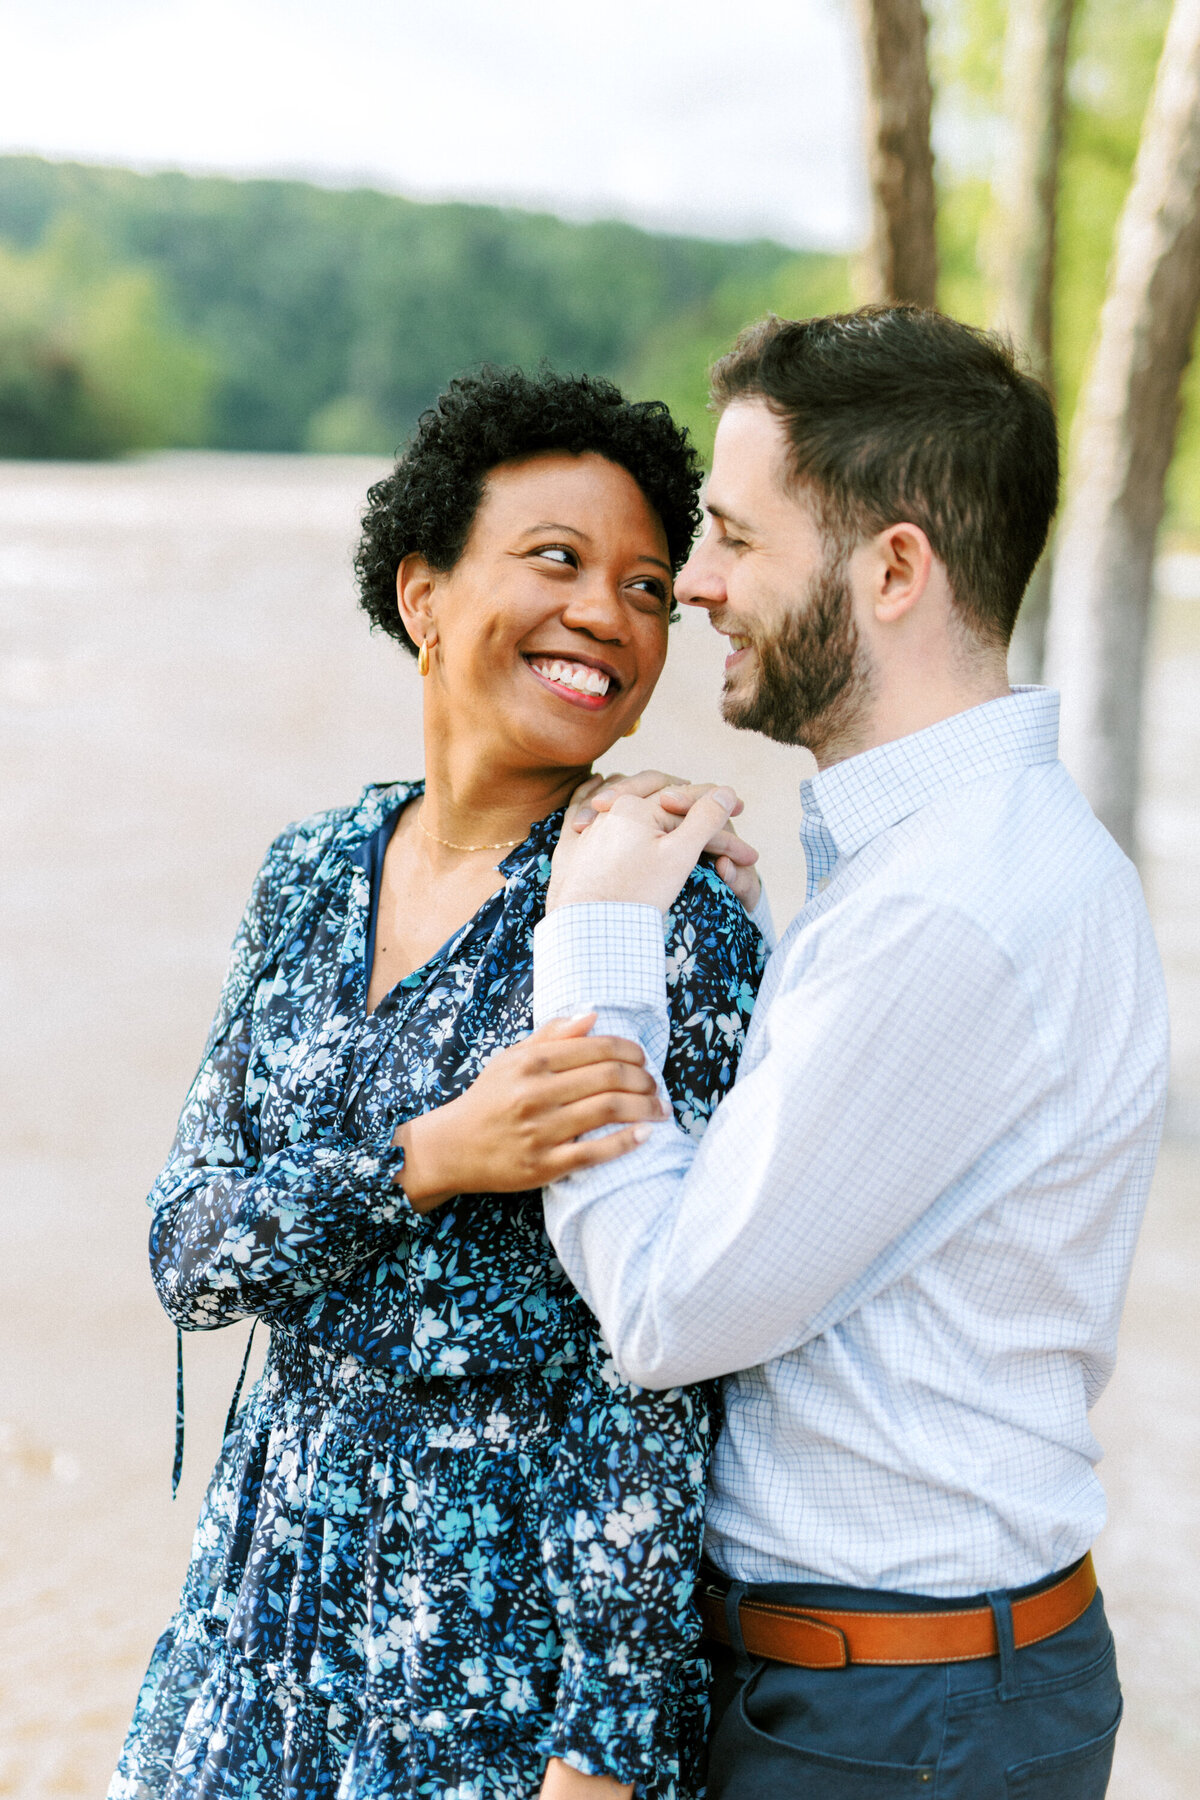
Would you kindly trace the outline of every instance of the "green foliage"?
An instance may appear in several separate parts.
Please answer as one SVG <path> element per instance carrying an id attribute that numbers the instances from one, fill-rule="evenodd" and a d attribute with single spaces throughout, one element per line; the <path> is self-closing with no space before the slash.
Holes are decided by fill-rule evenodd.
<path id="1" fill-rule="evenodd" d="M 939 191 L 937 227 L 939 263 L 938 304 L 949 314 L 977 325 L 989 324 L 990 300 L 982 265 L 981 246 L 991 206 L 991 186 L 980 177 L 973 176 L 946 183 Z"/>
<path id="2" fill-rule="evenodd" d="M 0 455 L 31 457 L 90 457 L 171 443 L 198 443 L 205 434 L 209 373 L 205 357 L 168 323 L 155 281 L 147 272 L 112 266 L 92 235 L 64 216 L 39 248 L 26 252 L 0 247 Z"/>
<path id="3" fill-rule="evenodd" d="M 1170 0 L 1079 0 L 1071 41 L 1068 118 L 1060 185 L 1059 265 L 1055 299 L 1055 363 L 1060 416 L 1068 432 L 1099 321 L 1118 218 L 1128 190 L 1144 116 L 1170 10 Z M 941 112 L 954 124 L 951 142 L 973 144 L 975 155 L 941 158 L 939 242 L 942 259 L 941 305 L 977 323 L 990 322 L 992 303 L 985 267 L 989 204 L 988 183 L 975 171 L 997 130 L 1004 10 L 1000 0 L 941 0 L 934 12 L 934 64 Z M 1194 365 L 1185 384 L 1181 433 L 1168 491 L 1167 527 L 1192 532 L 1200 530 L 1200 368 Z"/>
<path id="4" fill-rule="evenodd" d="M 625 372 L 631 394 L 666 400 L 677 419 L 688 425 L 706 462 L 710 458 L 715 421 L 708 409 L 708 372 L 713 362 L 730 348 L 740 329 L 771 312 L 794 319 L 844 309 L 852 304 L 848 258 L 811 253 L 781 257 L 765 273 L 749 270 L 729 275 L 702 304 L 648 336 L 636 361 Z"/>
<path id="5" fill-rule="evenodd" d="M 852 303 L 848 258 L 787 252 L 769 241 L 735 244 L 659 236 L 616 223 L 585 225 L 489 207 L 420 204 L 369 190 L 332 191 L 300 183 L 156 175 L 0 157 L 0 454 L 90 455 L 166 443 L 241 449 L 392 452 L 451 375 L 486 360 L 608 373 L 637 395 L 665 399 L 709 454 L 713 423 L 707 411 L 707 369 L 746 324 L 770 311 L 798 317 Z M 1072 42 L 1070 108 L 1062 178 L 1056 357 L 1060 412 L 1068 428 L 1097 324 L 1117 220 L 1128 183 L 1171 0 L 1080 0 Z M 941 304 L 958 316 L 986 324 L 993 307 L 984 265 L 990 205 L 987 171 L 997 143 L 1004 0 L 935 0 L 932 45 L 939 117 Z M 1184 421 L 1170 488 L 1169 524 L 1200 531 L 1200 368 L 1186 383 Z"/>
<path id="6" fill-rule="evenodd" d="M 1055 312 L 1057 376 L 1068 417 L 1078 395 L 1098 319 L 1111 257 L 1115 229 L 1128 187 L 1170 8 L 1168 0 L 1089 0 L 1081 8 L 1073 38 L 1069 110 L 1060 199 L 1060 272 Z"/>
<path id="7" fill-rule="evenodd" d="M 1064 402 L 1074 408 L 1099 313 L 1116 224 L 1129 184 L 1146 104 L 1149 97 L 1170 11 L 1170 0 L 1090 0 L 1083 10 L 1073 48 L 1072 101 L 1063 179 L 1062 214 L 1062 272 L 1056 307 L 1059 370 Z M 1200 364 L 1194 360 L 1183 387 L 1181 427 L 1168 483 L 1165 522 L 1168 530 L 1193 534 L 1200 531 Z"/>
<path id="8" fill-rule="evenodd" d="M 155 175 L 0 157 L 0 237 L 36 259 L 67 220 L 85 216 L 90 234 L 129 286 L 124 298 L 148 330 L 152 297 L 161 296 L 159 345 L 167 343 L 162 318 L 173 318 L 210 377 L 208 423 L 200 440 L 218 448 L 391 452 L 454 373 L 484 361 L 584 370 L 634 382 L 640 393 L 655 394 L 676 377 L 684 344 L 698 335 L 697 366 L 778 295 L 802 294 L 807 270 L 824 271 L 830 258 L 791 258 L 775 243 L 732 244 L 654 235 L 615 222 L 575 226 L 555 218 L 488 207 L 419 204 L 368 190 L 331 191 L 300 183 Z M 117 307 L 95 292 L 79 314 L 79 331 L 100 331 L 100 315 Z M 182 408 L 165 442 L 197 442 L 195 406 Z M 137 371 L 126 356 L 118 362 L 134 406 Z"/>

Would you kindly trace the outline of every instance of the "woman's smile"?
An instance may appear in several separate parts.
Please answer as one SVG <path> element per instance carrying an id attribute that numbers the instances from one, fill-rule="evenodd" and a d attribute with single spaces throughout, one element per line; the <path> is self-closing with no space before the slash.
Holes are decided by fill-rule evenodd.
<path id="1" fill-rule="evenodd" d="M 414 642 L 428 642 L 431 674 L 423 692 L 431 768 L 443 754 L 454 753 L 459 783 L 467 760 L 511 795 L 513 782 L 536 771 L 539 808 L 556 798 L 545 785 L 545 771 L 559 769 L 566 791 L 645 710 L 664 662 L 672 591 L 670 552 L 661 520 L 628 470 L 593 451 L 578 454 L 542 453 L 491 470 L 464 550 L 450 571 L 432 572 L 420 561 L 401 571 L 398 593 Z M 464 842 L 487 834 L 463 828 Z"/>
<path id="2" fill-rule="evenodd" d="M 622 684 L 613 669 L 594 658 L 556 653 L 525 653 L 524 659 L 532 674 L 545 686 L 566 702 L 593 711 L 600 711 L 619 693 Z"/>

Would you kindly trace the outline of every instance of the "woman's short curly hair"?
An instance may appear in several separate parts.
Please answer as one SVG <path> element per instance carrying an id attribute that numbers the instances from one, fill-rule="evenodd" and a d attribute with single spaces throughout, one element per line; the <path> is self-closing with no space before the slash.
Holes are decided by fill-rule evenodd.
<path id="1" fill-rule="evenodd" d="M 663 402 L 629 402 L 615 385 L 602 378 L 489 367 L 458 377 L 420 419 L 412 439 L 390 475 L 370 488 L 355 563 L 362 605 L 374 623 L 415 653 L 396 608 L 395 571 L 406 554 L 421 554 L 434 570 L 449 571 L 463 554 L 490 470 L 538 452 L 596 453 L 627 469 L 662 522 L 673 571 L 684 562 L 701 518 L 698 499 L 702 468 L 686 429 L 676 424 Z"/>

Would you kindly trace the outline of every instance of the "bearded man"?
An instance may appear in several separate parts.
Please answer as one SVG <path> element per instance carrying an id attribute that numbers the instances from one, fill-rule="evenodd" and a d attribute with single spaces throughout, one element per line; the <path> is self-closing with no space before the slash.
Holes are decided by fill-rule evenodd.
<path id="1" fill-rule="evenodd" d="M 913 1793 L 943 1800 L 1092 1800 L 1106 1789 L 1120 1707 L 1113 1648 L 1088 1549 L 1105 1516 L 1088 1413 L 1113 1369 L 1119 1313 L 1161 1129 L 1168 1034 L 1160 968 L 1136 874 L 1057 761 L 1057 696 L 1008 686 L 1005 646 L 1058 499 L 1058 447 L 1051 402 L 999 341 L 934 313 L 898 308 L 753 327 L 714 371 L 719 426 L 708 498 L 710 528 L 676 583 L 678 599 L 703 608 L 730 643 L 723 707 L 730 722 L 813 750 L 819 773 L 802 784 L 808 899 L 772 955 L 736 1083 L 697 1146 L 666 1119 L 573 1147 L 573 1173 L 547 1190 L 546 1224 L 562 1263 L 601 1321 L 620 1371 L 650 1389 L 723 1376 L 725 1416 L 712 1467 L 702 1616 L 716 1662 L 709 1793 L 713 1800 L 873 1800 Z M 535 950 L 535 1008 L 546 1040 L 598 1028 L 618 1087 L 613 1035 L 658 1071 L 667 1039 L 662 922 L 695 858 L 725 825 L 733 796 L 595 793 L 587 830 L 565 829 Z"/>

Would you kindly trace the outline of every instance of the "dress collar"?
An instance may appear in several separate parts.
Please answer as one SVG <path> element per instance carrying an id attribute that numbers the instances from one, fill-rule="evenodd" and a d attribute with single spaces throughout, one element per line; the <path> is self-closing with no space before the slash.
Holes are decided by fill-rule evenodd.
<path id="1" fill-rule="evenodd" d="M 822 819 L 841 856 L 852 855 L 885 830 L 944 795 L 990 774 L 1057 760 L 1059 696 L 1053 689 L 1021 686 L 1008 695 L 971 708 L 916 733 L 848 758 L 800 783 L 805 816 Z"/>
<path id="2" fill-rule="evenodd" d="M 379 828 L 388 817 L 425 792 L 424 780 L 409 782 L 367 784 L 353 809 L 344 829 L 343 844 L 352 857 Z M 548 864 L 559 836 L 566 808 L 559 808 L 544 818 L 534 822 L 526 839 L 507 853 L 497 865 L 498 871 L 508 879 L 530 874 L 548 876 Z"/>
<path id="3" fill-rule="evenodd" d="M 526 839 L 505 856 L 498 865 L 499 872 L 509 879 L 533 876 L 548 880 L 550 861 L 561 831 L 566 809 L 562 807 L 534 823 Z"/>

